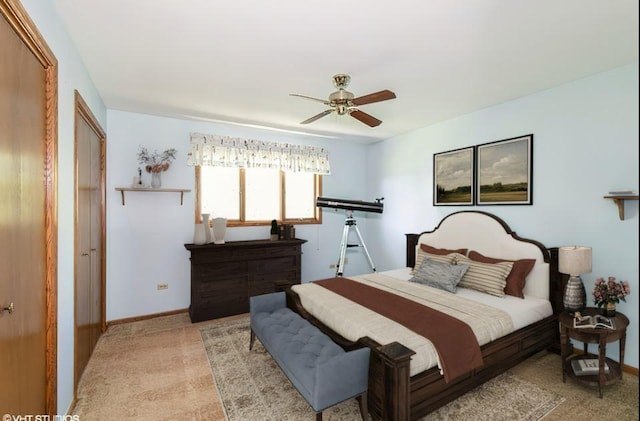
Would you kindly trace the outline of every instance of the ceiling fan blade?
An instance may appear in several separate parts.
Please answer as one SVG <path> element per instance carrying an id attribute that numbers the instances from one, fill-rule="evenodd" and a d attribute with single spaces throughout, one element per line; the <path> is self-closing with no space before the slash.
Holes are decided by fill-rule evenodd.
<path id="1" fill-rule="evenodd" d="M 320 102 L 326 105 L 330 105 L 329 101 L 313 97 L 308 96 L 306 95 L 291 93 L 290 96 L 294 96 L 312 100 L 315 101 Z"/>
<path id="2" fill-rule="evenodd" d="M 366 113 L 359 110 L 354 110 L 350 112 L 350 115 L 365 124 L 371 127 L 375 127 L 381 124 L 383 122 L 382 121 Z"/>
<path id="3" fill-rule="evenodd" d="M 374 93 L 355 98 L 351 101 L 354 105 L 358 106 L 366 104 L 378 102 L 392 99 L 396 98 L 396 94 L 388 90 L 384 90 Z"/>
<path id="4" fill-rule="evenodd" d="M 306 120 L 301 122 L 300 124 L 308 124 L 317 120 L 329 114 L 335 110 L 332 109 L 328 109 Z"/>

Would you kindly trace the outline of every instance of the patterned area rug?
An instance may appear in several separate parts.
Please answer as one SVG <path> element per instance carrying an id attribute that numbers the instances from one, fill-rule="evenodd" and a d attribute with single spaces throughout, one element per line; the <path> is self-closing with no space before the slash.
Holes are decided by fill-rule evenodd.
<path id="1" fill-rule="evenodd" d="M 201 329 L 201 334 L 214 377 L 229 421 L 262 420 L 272 421 L 314 419 L 314 412 L 298 393 L 257 340 L 251 353 L 249 349 L 249 336 L 248 317 Z M 440 420 L 539 420 L 565 400 L 556 393 L 548 391 L 507 372 L 482 385 L 424 418 L 423 421 Z M 330 421 L 361 420 L 356 400 L 352 399 L 323 412 L 323 419 Z"/>

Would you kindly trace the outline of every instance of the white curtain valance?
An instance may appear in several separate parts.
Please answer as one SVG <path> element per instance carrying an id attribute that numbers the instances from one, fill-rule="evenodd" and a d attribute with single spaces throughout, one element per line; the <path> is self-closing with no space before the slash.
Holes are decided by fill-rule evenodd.
<path id="1" fill-rule="evenodd" d="M 191 133 L 190 148 L 187 159 L 188 166 L 212 166 L 246 168 L 269 168 L 295 172 L 311 172 L 324 175 L 330 174 L 330 168 L 328 151 L 322 148 L 283 143 L 269 142 L 241 138 L 195 133 Z"/>

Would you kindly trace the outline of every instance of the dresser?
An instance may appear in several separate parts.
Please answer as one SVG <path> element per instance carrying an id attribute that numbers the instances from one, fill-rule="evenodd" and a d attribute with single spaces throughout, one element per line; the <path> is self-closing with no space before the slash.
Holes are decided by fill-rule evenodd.
<path id="1" fill-rule="evenodd" d="M 301 247 L 306 240 L 294 239 L 292 240 L 262 240 L 225 242 L 225 244 L 207 244 L 203 245 L 185 244 L 185 248 L 191 252 L 191 301 L 189 312 L 192 323 L 221 317 L 249 312 L 249 296 L 274 292 L 286 286 L 301 283 Z"/>

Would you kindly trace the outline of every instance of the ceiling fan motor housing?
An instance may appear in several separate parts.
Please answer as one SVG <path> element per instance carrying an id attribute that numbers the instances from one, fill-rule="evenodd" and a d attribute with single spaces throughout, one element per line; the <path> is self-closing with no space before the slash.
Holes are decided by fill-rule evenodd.
<path id="1" fill-rule="evenodd" d="M 354 98 L 354 94 L 341 88 L 339 90 L 330 94 L 329 99 L 330 104 L 335 107 L 338 114 L 342 115 L 346 114 L 353 105 L 350 101 Z"/>

